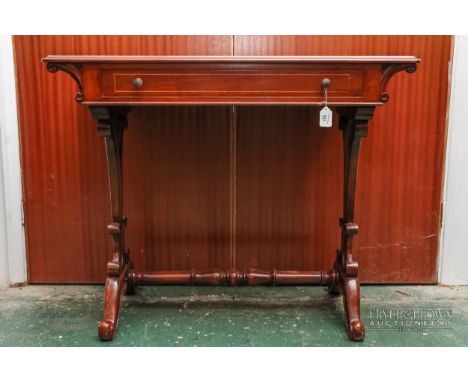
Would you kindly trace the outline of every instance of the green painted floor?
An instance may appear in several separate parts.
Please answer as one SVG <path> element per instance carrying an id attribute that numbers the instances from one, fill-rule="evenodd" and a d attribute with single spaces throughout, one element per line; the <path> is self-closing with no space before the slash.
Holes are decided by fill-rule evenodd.
<path id="1" fill-rule="evenodd" d="M 136 296 L 126 296 L 123 301 L 118 335 L 114 342 L 100 342 L 96 333 L 96 326 L 101 317 L 103 286 L 56 286 L 44 285 L 19 288 L 0 289 L 0 346 L 244 346 L 468 346 L 468 287 L 416 286 L 364 286 L 361 290 L 361 316 L 368 329 L 364 343 L 356 343 L 348 340 L 345 331 L 342 298 L 328 296 L 324 287 L 184 287 L 165 286 L 140 287 Z M 450 327 L 407 331 L 374 329 L 369 328 L 371 310 L 393 308 L 445 308 L 451 310 Z"/>

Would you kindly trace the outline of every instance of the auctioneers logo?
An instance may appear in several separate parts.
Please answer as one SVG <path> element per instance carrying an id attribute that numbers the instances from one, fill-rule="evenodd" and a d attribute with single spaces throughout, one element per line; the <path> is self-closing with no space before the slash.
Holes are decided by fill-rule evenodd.
<path id="1" fill-rule="evenodd" d="M 452 310 L 448 308 L 438 307 L 371 307 L 369 311 L 369 319 L 367 323 L 367 328 L 372 329 L 408 331 L 420 331 L 434 329 L 452 329 Z"/>

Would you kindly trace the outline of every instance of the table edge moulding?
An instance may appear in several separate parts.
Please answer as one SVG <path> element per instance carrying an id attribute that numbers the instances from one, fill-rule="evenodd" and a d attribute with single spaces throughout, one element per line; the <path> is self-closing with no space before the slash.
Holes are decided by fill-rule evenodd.
<path id="1" fill-rule="evenodd" d="M 107 267 L 103 321 L 98 324 L 98 335 L 103 340 L 113 339 L 117 329 L 121 299 L 124 293 L 134 293 L 136 284 L 229 285 L 327 285 L 330 293 L 343 295 L 348 336 L 352 341 L 364 340 L 365 328 L 360 317 L 360 288 L 357 262 L 353 256 L 353 238 L 359 231 L 354 219 L 355 195 L 359 151 L 362 138 L 367 136 L 369 123 L 376 107 L 388 101 L 387 83 L 399 71 L 415 72 L 420 59 L 412 56 L 123 56 L 51 55 L 42 59 L 50 72 L 64 71 L 77 83 L 76 101 L 88 106 L 92 116 L 97 122 L 97 132 L 104 138 L 108 163 L 112 222 L 106 227 L 113 241 L 112 255 Z M 133 269 L 130 252 L 126 247 L 124 234 L 127 221 L 123 213 L 122 154 L 124 130 L 127 126 L 127 116 L 132 106 L 187 105 L 296 105 L 308 105 L 312 107 L 324 107 L 326 102 L 338 116 L 343 138 L 344 168 L 343 213 L 339 220 L 341 231 L 341 242 L 331 271 L 258 270 L 219 269 L 175 271 L 137 272 Z"/>

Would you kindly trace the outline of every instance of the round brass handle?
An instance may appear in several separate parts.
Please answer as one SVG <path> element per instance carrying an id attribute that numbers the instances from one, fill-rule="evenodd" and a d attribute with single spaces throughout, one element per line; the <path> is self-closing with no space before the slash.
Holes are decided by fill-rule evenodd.
<path id="1" fill-rule="evenodd" d="M 328 78 L 324 78 L 323 80 L 322 78 L 321 85 L 323 90 L 325 90 L 329 88 L 331 83 L 331 80 Z"/>
<path id="2" fill-rule="evenodd" d="M 142 87 L 143 86 L 143 82 L 142 78 L 138 77 L 134 79 L 133 82 L 134 87 L 138 89 Z"/>

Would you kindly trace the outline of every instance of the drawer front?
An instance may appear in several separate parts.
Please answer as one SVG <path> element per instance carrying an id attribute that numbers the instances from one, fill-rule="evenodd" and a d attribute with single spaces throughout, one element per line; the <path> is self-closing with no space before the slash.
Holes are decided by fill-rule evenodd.
<path id="1" fill-rule="evenodd" d="M 101 73 L 102 87 L 102 97 L 144 98 L 167 99 L 181 97 L 185 99 L 209 97 L 224 97 L 228 98 L 237 97 L 247 100 L 251 98 L 257 100 L 263 98 L 267 101 L 271 98 L 278 97 L 322 100 L 325 96 L 320 82 L 326 77 L 332 81 L 327 95 L 331 98 L 360 98 L 363 94 L 363 71 L 358 69 L 329 71 L 325 70 L 262 70 L 204 70 L 195 71 L 153 70 L 110 70 L 103 69 Z"/>

